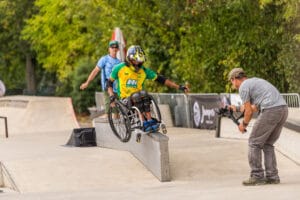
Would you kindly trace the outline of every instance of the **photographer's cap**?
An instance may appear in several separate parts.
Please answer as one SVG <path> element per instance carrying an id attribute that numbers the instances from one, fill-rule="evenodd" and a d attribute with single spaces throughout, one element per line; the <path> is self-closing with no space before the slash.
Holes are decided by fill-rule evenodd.
<path id="1" fill-rule="evenodd" d="M 234 78 L 238 78 L 247 77 L 246 73 L 245 72 L 242 68 L 235 68 L 231 70 L 228 75 L 228 80 L 230 80 Z"/>

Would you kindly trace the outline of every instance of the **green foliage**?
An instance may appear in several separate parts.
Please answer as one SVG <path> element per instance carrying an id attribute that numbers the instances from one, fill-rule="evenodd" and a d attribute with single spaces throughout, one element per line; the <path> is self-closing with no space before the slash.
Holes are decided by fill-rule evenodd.
<path id="1" fill-rule="evenodd" d="M 24 89 L 26 84 L 25 77 L 25 69 L 26 53 L 30 52 L 30 47 L 28 43 L 20 38 L 21 32 L 25 24 L 24 19 L 29 18 L 34 10 L 33 4 L 34 0 L 29 0 L 25 1 L 21 0 L 0 0 L 0 77 L 5 83 L 9 90 L 19 88 Z"/>
<path id="2" fill-rule="evenodd" d="M 85 111 L 86 107 L 94 103 L 86 97 L 94 99 L 94 87 L 89 87 L 87 91 L 79 91 L 79 85 L 85 80 L 95 64 L 98 58 L 107 53 L 107 44 L 110 38 L 114 27 L 120 27 L 127 40 L 127 46 L 137 44 L 142 46 L 146 53 L 148 59 L 145 65 L 155 70 L 178 83 L 190 83 L 192 92 L 229 92 L 230 86 L 227 80 L 227 74 L 233 67 L 243 67 L 249 75 L 265 78 L 278 87 L 281 92 L 300 92 L 300 50 L 299 45 L 300 39 L 300 2 L 295 0 L 194 0 L 190 1 L 174 0 L 151 0 L 147 1 L 129 0 L 43 0 L 20 1 L 0 0 L 0 75 L 7 74 L 5 78 L 9 85 L 24 83 L 24 59 L 18 50 L 28 50 L 29 45 L 36 53 L 38 62 L 43 66 L 43 70 L 38 69 L 40 88 L 48 82 L 42 77 L 55 77 L 51 84 L 57 86 L 56 95 L 65 96 L 72 95 L 79 112 Z M 153 81 L 146 84 L 150 92 L 175 92 L 165 87 L 160 87 Z M 25 29 L 23 20 L 20 26 L 13 26 L 21 18 L 22 14 L 28 18 Z M 26 12 L 19 8 L 32 6 L 31 12 Z M 15 48 L 19 44 L 23 48 Z M 16 78 L 16 82 L 11 81 Z"/>
<path id="3" fill-rule="evenodd" d="M 92 61 L 88 58 L 82 58 L 76 65 L 75 71 L 72 74 L 72 81 L 71 79 L 72 90 L 71 94 L 76 112 L 81 113 L 86 112 L 89 110 L 87 108 L 95 105 L 95 91 L 99 91 L 101 90 L 100 83 L 100 75 L 97 76 L 89 85 L 85 90 L 80 90 L 80 85 L 87 80 L 87 76 L 93 69 L 95 65 L 93 61 Z"/>
<path id="4" fill-rule="evenodd" d="M 107 44 L 108 40 L 107 36 L 111 31 L 112 27 L 107 22 L 111 20 L 109 16 L 113 14 L 113 10 L 109 8 L 106 1 L 102 0 L 87 1 L 77 0 L 36 0 L 36 5 L 39 9 L 38 15 L 37 14 L 27 21 L 27 26 L 23 31 L 23 38 L 28 40 L 33 44 L 33 48 L 40 54 L 37 55 L 39 62 L 43 64 L 43 67 L 49 71 L 55 71 L 61 81 L 67 78 L 74 69 L 74 64 L 84 56 L 89 55 L 95 58 L 94 52 L 99 53 L 103 53 L 107 46 L 99 47 L 99 44 Z"/>
<path id="5" fill-rule="evenodd" d="M 257 1 L 241 0 L 231 1 L 218 0 L 214 1 L 202 1 L 190 8 L 190 12 L 194 13 L 194 15 L 189 14 L 184 15 L 186 18 L 181 39 L 181 48 L 176 55 L 176 59 L 173 65 L 184 65 L 180 68 L 175 68 L 175 74 L 182 74 L 188 77 L 190 73 L 189 79 L 195 92 L 223 92 L 225 84 L 229 88 L 229 84 L 226 79 L 227 74 L 233 67 L 242 67 L 249 72 L 249 76 L 258 76 L 268 79 L 273 83 L 282 91 L 288 91 L 288 83 L 286 78 L 288 65 L 295 67 L 296 62 L 288 63 L 278 59 L 284 53 L 283 46 L 288 45 L 293 49 L 293 41 L 289 34 L 284 31 L 285 25 L 284 12 L 285 4 L 265 4 L 262 9 Z M 285 58 L 293 56 L 291 55 L 284 55 Z M 199 80 L 203 80 L 202 84 Z"/>

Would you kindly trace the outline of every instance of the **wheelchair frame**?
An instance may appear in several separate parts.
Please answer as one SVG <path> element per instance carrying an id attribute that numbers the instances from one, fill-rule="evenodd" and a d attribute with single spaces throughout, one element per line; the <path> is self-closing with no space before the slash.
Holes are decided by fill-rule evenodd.
<path id="1" fill-rule="evenodd" d="M 129 107 L 122 102 L 122 100 L 115 100 L 115 106 L 113 107 L 110 106 L 108 114 L 108 118 L 110 126 L 115 136 L 122 142 L 128 142 L 130 139 L 133 131 L 137 130 L 141 133 L 146 133 L 142 131 L 143 125 L 143 117 L 145 120 L 145 117 L 136 106 Z M 162 122 L 161 118 L 161 114 L 158 106 L 156 102 L 152 96 L 150 96 L 151 100 L 150 109 L 151 117 L 158 122 L 164 133 L 166 133 L 166 127 L 164 123 Z"/>

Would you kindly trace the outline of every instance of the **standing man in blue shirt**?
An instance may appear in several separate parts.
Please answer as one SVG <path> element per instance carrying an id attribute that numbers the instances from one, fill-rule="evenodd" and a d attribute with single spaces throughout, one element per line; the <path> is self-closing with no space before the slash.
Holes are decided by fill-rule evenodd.
<path id="1" fill-rule="evenodd" d="M 83 90 L 88 87 L 89 83 L 95 78 L 97 74 L 101 71 L 101 81 L 102 91 L 104 92 L 105 102 L 105 112 L 106 116 L 107 116 L 110 104 L 110 100 L 107 91 L 107 87 L 106 83 L 109 78 L 112 71 L 113 67 L 121 62 L 117 57 L 117 53 L 119 49 L 119 45 L 118 41 L 113 40 L 109 42 L 109 54 L 106 55 L 101 57 L 98 61 L 96 66 L 95 67 L 91 72 L 88 77 L 88 78 L 85 82 L 81 84 L 80 89 Z M 116 88 L 114 86 L 114 92 L 116 92 Z"/>

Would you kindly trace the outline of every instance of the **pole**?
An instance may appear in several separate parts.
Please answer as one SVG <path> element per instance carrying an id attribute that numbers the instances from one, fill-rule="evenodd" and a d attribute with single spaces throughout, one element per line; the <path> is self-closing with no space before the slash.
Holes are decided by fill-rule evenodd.
<path id="1" fill-rule="evenodd" d="M 0 118 L 3 118 L 4 119 L 5 129 L 5 137 L 8 138 L 8 128 L 7 121 L 7 117 L 4 117 L 0 116 Z"/>

